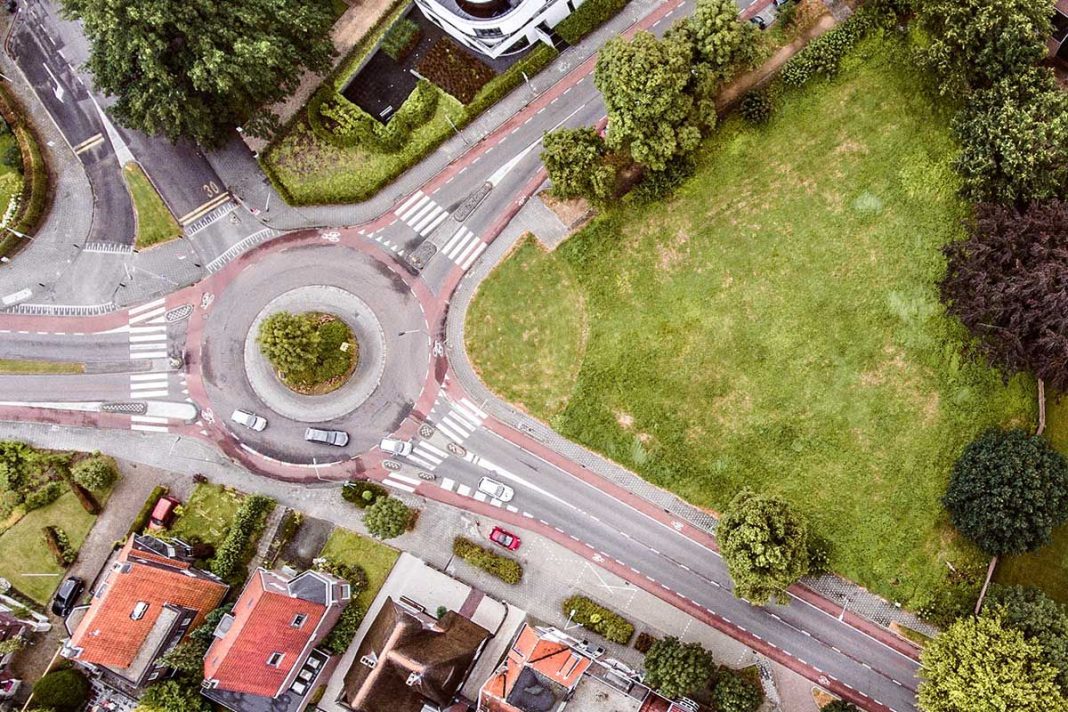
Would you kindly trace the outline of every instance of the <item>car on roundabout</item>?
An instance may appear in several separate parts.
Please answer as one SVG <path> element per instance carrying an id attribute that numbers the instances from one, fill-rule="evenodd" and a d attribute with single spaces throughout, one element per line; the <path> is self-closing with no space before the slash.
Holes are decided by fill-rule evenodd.
<path id="1" fill-rule="evenodd" d="M 304 437 L 306 441 L 330 445 L 338 447 L 343 447 L 348 444 L 349 438 L 348 434 L 342 431 L 334 430 L 326 430 L 310 427 L 306 429 Z"/>
<path id="2" fill-rule="evenodd" d="M 487 477 L 483 477 L 479 482 L 478 487 L 478 491 L 502 502 L 510 502 L 514 496 L 514 490 L 509 486 Z"/>
<path id="3" fill-rule="evenodd" d="M 489 539 L 493 542 L 511 551 L 517 550 L 521 544 L 521 538 L 496 525 L 489 534 Z"/>
<path id="4" fill-rule="evenodd" d="M 393 455 L 402 456 L 408 456 L 413 450 L 413 446 L 411 442 L 388 438 L 384 438 L 380 443 L 380 448 L 384 451 Z"/>
<path id="5" fill-rule="evenodd" d="M 260 416 L 250 412 L 238 409 L 233 411 L 231 417 L 231 421 L 244 426 L 256 432 L 261 432 L 266 428 L 268 423 L 266 419 Z"/>

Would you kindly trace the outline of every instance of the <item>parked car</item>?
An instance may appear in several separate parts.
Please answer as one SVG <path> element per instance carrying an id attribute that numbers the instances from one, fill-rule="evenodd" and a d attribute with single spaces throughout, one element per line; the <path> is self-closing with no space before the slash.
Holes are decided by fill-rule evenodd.
<path id="1" fill-rule="evenodd" d="M 53 600 L 51 607 L 52 612 L 56 615 L 65 618 L 76 605 L 85 587 L 84 581 L 77 577 L 71 576 L 64 581 L 59 588 Z"/>
<path id="2" fill-rule="evenodd" d="M 757 26 L 761 30 L 765 30 L 767 27 L 767 23 L 761 16 L 755 16 L 751 18 L 750 17 L 749 22 Z"/>
<path id="3" fill-rule="evenodd" d="M 267 426 L 267 420 L 261 416 L 242 410 L 234 410 L 231 416 L 231 420 L 252 430 L 258 432 L 263 431 Z"/>
<path id="4" fill-rule="evenodd" d="M 511 551 L 517 550 L 521 544 L 521 539 L 517 536 L 505 530 L 498 526 L 494 526 L 489 536 L 491 541 Z"/>
<path id="5" fill-rule="evenodd" d="M 163 495 L 157 501 L 150 515 L 149 519 L 148 528 L 152 530 L 157 530 L 169 528 L 176 516 L 176 508 L 181 504 L 180 500 L 168 495 Z"/>
<path id="6" fill-rule="evenodd" d="M 511 501 L 514 496 L 514 491 L 511 487 L 487 477 L 482 477 L 478 485 L 478 490 L 502 502 L 506 502 Z"/>
<path id="7" fill-rule="evenodd" d="M 409 441 L 403 441 L 395 439 L 386 438 L 381 441 L 380 446 L 381 449 L 391 454 L 401 456 L 407 456 L 413 451 L 413 444 Z"/>
<path id="8" fill-rule="evenodd" d="M 349 435 L 343 431 L 331 430 L 324 430 L 310 427 L 306 429 L 304 437 L 306 441 L 331 445 L 339 447 L 343 447 L 347 445 L 349 441 Z"/>

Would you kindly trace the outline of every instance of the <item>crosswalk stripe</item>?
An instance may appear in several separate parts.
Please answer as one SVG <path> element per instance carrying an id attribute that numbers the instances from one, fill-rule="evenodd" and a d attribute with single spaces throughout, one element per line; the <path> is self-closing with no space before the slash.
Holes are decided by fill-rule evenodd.
<path id="1" fill-rule="evenodd" d="M 397 489 L 411 493 L 415 493 L 415 488 L 403 483 L 394 481 L 387 478 L 383 483 L 396 489 Z"/>
<path id="2" fill-rule="evenodd" d="M 430 209 L 436 204 L 430 198 L 424 195 L 419 201 L 399 216 L 403 222 L 407 223 L 414 219 L 425 211 Z"/>
<path id="3" fill-rule="evenodd" d="M 140 431 L 165 433 L 170 432 L 168 428 L 164 426 L 139 424 L 135 423 L 131 425 L 131 430 Z"/>
<path id="4" fill-rule="evenodd" d="M 479 491 L 474 494 L 474 498 L 479 501 L 483 502 L 487 501 L 488 497 L 485 493 Z"/>
<path id="5" fill-rule="evenodd" d="M 130 356 L 133 360 L 163 358 L 167 356 L 166 351 L 151 352 L 143 351 L 132 352 Z"/>
<path id="6" fill-rule="evenodd" d="M 442 422 L 448 425 L 450 429 L 460 432 L 465 438 L 470 435 L 475 428 L 475 426 L 470 426 L 459 417 L 455 411 L 452 411 L 442 419 Z"/>
<path id="7" fill-rule="evenodd" d="M 425 468 L 431 470 L 435 469 L 438 463 L 434 464 L 425 460 L 415 453 L 414 452 L 406 456 L 408 459 Z"/>
<path id="8" fill-rule="evenodd" d="M 422 441 L 416 448 L 416 450 L 423 450 L 428 451 L 442 458 L 448 457 L 448 453 L 440 449 L 428 442 Z"/>
<path id="9" fill-rule="evenodd" d="M 135 335 L 131 334 L 130 339 L 130 343 L 138 343 L 154 341 L 166 341 L 167 337 L 166 333 L 160 333 L 158 334 L 143 334 Z"/>
<path id="10" fill-rule="evenodd" d="M 461 264 L 474 249 L 480 244 L 485 244 L 476 238 L 470 242 L 464 250 L 453 259 L 457 264 Z"/>
<path id="11" fill-rule="evenodd" d="M 472 492 L 471 488 L 466 485 L 460 484 L 457 488 L 457 494 L 464 496 L 470 496 Z"/>
<path id="12" fill-rule="evenodd" d="M 440 215 L 444 213 L 444 209 L 435 204 L 432 209 L 417 221 L 413 220 L 411 226 L 416 232 L 422 234 L 423 230 L 435 219 Z"/>
<path id="13" fill-rule="evenodd" d="M 420 199 L 418 198 L 425 197 L 421 190 L 414 193 L 403 203 L 396 209 L 395 214 L 400 216 L 416 201 Z"/>
<path id="14" fill-rule="evenodd" d="M 496 507 L 500 507 L 504 506 L 502 501 L 495 498 L 491 500 L 491 504 Z"/>
<path id="15" fill-rule="evenodd" d="M 461 415 L 467 420 L 474 423 L 474 427 L 478 427 L 485 418 L 485 414 L 473 408 L 462 403 L 454 403 L 452 412 Z"/>
<path id="16" fill-rule="evenodd" d="M 131 397 L 143 399 L 167 396 L 169 392 L 168 390 L 158 390 L 154 391 L 141 391 L 131 394 Z"/>
<path id="17" fill-rule="evenodd" d="M 465 260 L 459 265 L 463 270 L 467 270 L 474 262 L 481 253 L 487 248 L 487 243 L 479 241 L 478 246 L 474 252 Z"/>
<path id="18" fill-rule="evenodd" d="M 139 382 L 134 382 L 130 384 L 131 391 L 146 390 L 155 390 L 161 387 L 166 387 L 169 385 L 167 380 L 161 381 Z"/>
<path id="19" fill-rule="evenodd" d="M 461 226 L 449 239 L 442 248 L 442 252 L 448 255 L 451 250 L 457 241 L 463 238 L 463 236 L 470 231 L 465 227 Z"/>
<path id="20" fill-rule="evenodd" d="M 388 476 L 406 483 L 418 486 L 420 484 L 420 480 L 400 473 L 392 472 Z"/>
<path id="21" fill-rule="evenodd" d="M 127 311 L 132 318 L 132 316 L 157 307 L 165 303 L 165 299 L 159 299 L 131 308 Z"/>
<path id="22" fill-rule="evenodd" d="M 477 240 L 473 232 L 465 228 L 464 229 L 464 234 L 459 242 L 453 245 L 451 249 L 445 251 L 445 255 L 450 259 L 455 261 L 460 252 L 462 251 L 471 240 Z"/>
<path id="23" fill-rule="evenodd" d="M 432 222 L 423 229 L 419 231 L 421 235 L 425 237 L 434 231 L 448 216 L 448 212 L 443 210 Z"/>
<path id="24" fill-rule="evenodd" d="M 405 221 L 409 226 L 413 228 L 431 214 L 436 215 L 436 211 L 440 210 L 440 207 L 431 200 L 425 207 L 417 212 L 409 219 Z"/>
<path id="25" fill-rule="evenodd" d="M 146 343 L 138 343 L 130 344 L 130 348 L 131 352 L 142 350 L 157 350 L 160 348 L 160 344 L 156 342 L 150 342 Z"/>
<path id="26" fill-rule="evenodd" d="M 169 422 L 167 417 L 151 416 L 143 416 L 135 415 L 131 417 L 131 421 L 136 423 L 159 424 L 166 424 Z"/>
<path id="27" fill-rule="evenodd" d="M 136 374 L 130 375 L 130 380 L 132 381 L 166 380 L 169 378 L 169 374 L 163 373 L 150 373 L 148 374 Z"/>
<path id="28" fill-rule="evenodd" d="M 443 456 L 439 456 L 428 451 L 416 448 L 412 454 L 417 455 L 424 460 L 428 461 L 436 465 L 441 463 L 446 458 Z"/>
<path id="29" fill-rule="evenodd" d="M 138 314 L 138 315 L 129 317 L 129 322 L 131 325 L 149 320 L 164 314 L 166 310 L 165 306 L 160 306 L 158 308 Z"/>
<path id="30" fill-rule="evenodd" d="M 452 440 L 458 442 L 462 442 L 465 438 L 465 436 L 461 436 L 456 434 L 448 427 L 443 423 L 438 423 L 437 428 L 444 434 Z"/>
<path id="31" fill-rule="evenodd" d="M 483 421 L 487 416 L 487 414 L 472 402 L 465 397 L 460 400 L 456 405 L 467 408 L 470 411 L 478 415 Z"/>
<path id="32" fill-rule="evenodd" d="M 440 487 L 448 491 L 452 491 L 456 484 L 456 482 L 449 478 L 443 478 L 440 483 Z"/>

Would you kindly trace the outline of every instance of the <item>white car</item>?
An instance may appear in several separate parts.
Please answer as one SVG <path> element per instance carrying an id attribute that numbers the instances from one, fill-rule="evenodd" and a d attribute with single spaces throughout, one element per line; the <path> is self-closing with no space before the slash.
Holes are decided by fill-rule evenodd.
<path id="1" fill-rule="evenodd" d="M 409 455 L 413 449 L 413 444 L 409 441 L 403 441 L 395 439 L 386 438 L 381 441 L 380 446 L 382 450 L 394 455 L 403 456 Z"/>
<path id="2" fill-rule="evenodd" d="M 263 431 L 267 426 L 267 420 L 264 418 L 255 414 L 241 410 L 235 410 L 230 417 L 232 421 L 249 428 L 254 431 Z"/>
<path id="3" fill-rule="evenodd" d="M 514 490 L 509 486 L 487 477 L 482 477 L 478 485 L 478 490 L 502 502 L 508 502 L 512 500 L 514 496 Z"/>

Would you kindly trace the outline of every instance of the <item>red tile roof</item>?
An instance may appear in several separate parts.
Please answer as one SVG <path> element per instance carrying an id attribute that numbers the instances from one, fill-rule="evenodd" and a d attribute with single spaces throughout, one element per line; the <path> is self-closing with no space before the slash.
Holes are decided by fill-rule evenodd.
<path id="1" fill-rule="evenodd" d="M 317 643 L 328 631 L 316 629 L 327 612 L 327 605 L 292 596 L 285 585 L 286 580 L 262 569 L 251 578 L 232 610 L 233 621 L 224 636 L 214 640 L 205 658 L 204 678 L 217 681 L 217 689 L 274 698 L 285 689 L 290 672 L 302 665 L 311 649 L 310 643 Z M 283 657 L 277 666 L 268 665 L 268 659 L 274 653 L 281 653 Z M 291 624 L 299 613 L 307 618 L 298 629 Z"/>
<path id="2" fill-rule="evenodd" d="M 534 628 L 525 624 L 508 653 L 505 664 L 480 689 L 480 699 L 482 708 L 491 712 L 522 712 L 506 701 L 525 667 L 529 667 L 549 680 L 571 690 L 577 684 L 591 663 L 590 659 L 574 653 L 566 643 L 542 638 Z"/>
<path id="3" fill-rule="evenodd" d="M 118 668 L 129 667 L 146 641 L 165 606 L 169 605 L 197 611 L 190 630 L 200 624 L 206 614 L 221 603 L 228 589 L 228 585 L 202 575 L 190 575 L 188 564 L 144 551 L 131 551 L 133 543 L 132 537 L 102 581 L 88 609 L 72 635 L 69 646 L 80 649 L 76 657 L 79 661 Z M 144 615 L 136 621 L 130 616 L 139 601 L 148 605 Z"/>

